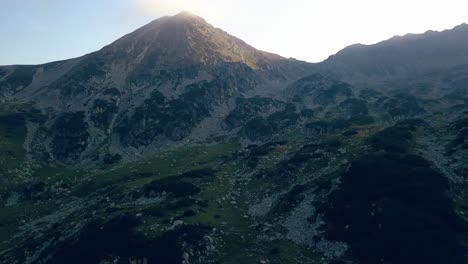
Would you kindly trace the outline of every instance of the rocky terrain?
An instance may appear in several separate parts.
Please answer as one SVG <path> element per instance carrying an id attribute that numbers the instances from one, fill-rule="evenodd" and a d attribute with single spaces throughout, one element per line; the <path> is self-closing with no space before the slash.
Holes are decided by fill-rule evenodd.
<path id="1" fill-rule="evenodd" d="M 467 263 L 468 165 L 468 26 L 461 25 L 451 30 L 398 37 L 370 46 L 358 45 L 349 47 L 319 64 L 311 64 L 260 51 L 189 13 L 158 19 L 96 52 L 74 59 L 33 66 L 3 66 L 0 72 L 0 263 L 310 263 L 345 264 Z"/>

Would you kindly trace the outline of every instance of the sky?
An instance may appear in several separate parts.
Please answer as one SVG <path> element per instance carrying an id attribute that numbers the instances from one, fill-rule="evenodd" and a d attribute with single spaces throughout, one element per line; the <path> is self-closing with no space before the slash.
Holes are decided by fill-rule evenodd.
<path id="1" fill-rule="evenodd" d="M 395 35 L 403 35 L 407 33 L 422 33 L 428 30 L 439 30 L 449 29 L 462 23 L 468 23 L 468 0 L 274 0 L 78 0 L 0 0 L 0 65 L 21 64 L 37 64 L 77 57 L 95 51 L 151 21 L 165 15 L 174 15 L 181 11 L 189 11 L 206 19 L 209 23 L 226 31 L 258 49 L 311 62 L 319 62 L 343 48 L 355 43 L 372 44 L 387 39 Z"/>

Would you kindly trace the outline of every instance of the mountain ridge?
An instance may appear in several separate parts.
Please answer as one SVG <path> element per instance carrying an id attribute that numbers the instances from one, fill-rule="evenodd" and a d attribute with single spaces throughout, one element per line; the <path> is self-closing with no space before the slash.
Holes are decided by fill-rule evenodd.
<path id="1" fill-rule="evenodd" d="M 382 86 L 385 82 L 411 78 L 426 79 L 427 75 L 434 71 L 453 68 L 465 65 L 468 58 L 468 54 L 465 48 L 468 43 L 468 25 L 464 23 L 456 26 L 452 29 L 440 31 L 430 31 L 420 34 L 407 34 L 403 36 L 395 36 L 389 39 L 370 45 L 352 45 L 331 56 L 323 62 L 316 65 L 318 71 L 357 85 L 367 85 Z M 432 82 L 436 82 L 440 80 L 432 80 Z"/>

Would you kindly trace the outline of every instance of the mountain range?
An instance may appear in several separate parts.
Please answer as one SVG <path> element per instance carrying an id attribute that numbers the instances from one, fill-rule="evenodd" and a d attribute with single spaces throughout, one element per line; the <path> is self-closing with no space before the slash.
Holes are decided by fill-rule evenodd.
<path id="1" fill-rule="evenodd" d="M 308 63 L 257 50 L 193 14 L 183 12 L 178 15 L 157 19 L 97 51 L 78 58 L 38 65 L 0 66 L 0 263 L 315 263 L 346 264 L 467 263 L 468 193 L 466 186 L 468 172 L 468 25 L 462 24 L 450 30 L 397 36 L 373 45 L 351 45 L 320 63 Z"/>

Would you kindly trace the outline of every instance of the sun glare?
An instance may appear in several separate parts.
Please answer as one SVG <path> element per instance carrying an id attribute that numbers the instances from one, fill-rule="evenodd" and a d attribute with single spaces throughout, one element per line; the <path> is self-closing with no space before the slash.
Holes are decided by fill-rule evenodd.
<path id="1" fill-rule="evenodd" d="M 280 0 L 134 0 L 139 13 L 155 18 L 168 15 L 174 15 L 182 11 L 187 11 L 200 16 L 210 23 L 246 41 L 257 48 L 279 54 L 288 57 L 293 57 L 316 62 L 320 61 L 335 53 L 346 46 L 357 43 L 372 44 L 389 38 L 395 35 L 401 35 L 407 33 L 422 33 L 428 29 L 438 30 L 449 29 L 468 20 L 466 0 L 445 0 L 443 5 L 441 0 L 416 0 L 412 1 L 400 0 L 382 3 L 370 0 L 343 1 L 339 0 L 292 0 L 286 1 Z"/>
<path id="2" fill-rule="evenodd" d="M 198 13 L 202 11 L 203 6 L 209 6 L 208 1 L 190 0 L 176 0 L 168 1 L 146 0 L 137 0 L 137 7 L 143 12 L 153 15 L 153 14 L 158 15 L 173 15 L 177 13 L 182 11 L 186 11 L 194 13 Z"/>

